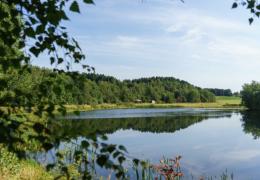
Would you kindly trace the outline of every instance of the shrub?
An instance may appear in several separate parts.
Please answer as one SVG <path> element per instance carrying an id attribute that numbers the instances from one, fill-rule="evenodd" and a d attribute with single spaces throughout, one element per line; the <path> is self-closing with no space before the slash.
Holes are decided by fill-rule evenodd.
<path id="1" fill-rule="evenodd" d="M 46 180 L 53 179 L 52 175 L 46 172 L 44 168 L 35 162 L 33 161 L 27 161 L 18 159 L 16 155 L 14 153 L 10 152 L 2 145 L 0 145 L 0 179 L 3 180 L 10 180 L 8 179 L 15 180 Z"/>
<path id="2" fill-rule="evenodd" d="M 241 92 L 242 100 L 242 104 L 246 106 L 248 109 L 255 110 L 259 110 L 260 108 L 260 83 L 255 81 L 253 81 L 249 84 L 244 84 Z"/>

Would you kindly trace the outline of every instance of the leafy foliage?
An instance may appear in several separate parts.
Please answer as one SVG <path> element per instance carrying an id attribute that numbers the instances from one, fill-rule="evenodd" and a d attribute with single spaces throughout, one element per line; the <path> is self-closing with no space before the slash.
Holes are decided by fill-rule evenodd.
<path id="1" fill-rule="evenodd" d="M 213 93 L 214 95 L 219 96 L 232 96 L 233 94 L 231 90 L 229 89 L 225 89 L 211 88 L 209 88 L 205 89 Z"/>
<path id="2" fill-rule="evenodd" d="M 71 82 L 75 80 L 79 83 L 77 73 L 70 73 L 70 77 L 57 70 L 53 72 L 43 70 L 38 72 L 36 69 L 30 67 L 29 62 L 32 56 L 38 57 L 42 52 L 47 52 L 50 58 L 50 63 L 60 64 L 65 63 L 67 69 L 70 69 L 70 59 L 75 63 L 79 63 L 85 58 L 76 40 L 69 37 L 66 31 L 66 27 L 61 26 L 61 22 L 68 19 L 65 10 L 66 4 L 70 4 L 70 10 L 73 12 L 80 12 L 77 1 L 58 0 L 50 1 L 40 1 L 14 0 L 10 1 L 2 0 L 0 3 L 0 11 L 1 15 L 0 24 L 0 53 L 0 107 L 0 144 L 3 144 L 9 152 L 13 152 L 20 158 L 26 158 L 26 152 L 29 150 L 41 150 L 48 151 L 59 144 L 61 140 L 51 138 L 53 133 L 48 127 L 48 119 L 54 116 L 55 107 L 58 107 L 58 111 L 65 115 L 66 111 L 63 105 L 69 101 L 65 98 L 71 98 L 65 93 L 71 91 L 77 96 L 80 92 L 73 88 L 72 83 L 68 83 L 68 77 Z M 122 162 L 125 160 L 123 151 L 120 147 L 121 156 L 118 164 L 115 162 L 96 160 L 106 168 L 113 168 L 117 173 L 118 177 L 124 176 L 122 169 Z M 100 147 L 99 157 L 110 156 L 118 148 L 106 150 L 106 145 L 97 142 L 99 135 L 95 134 L 89 139 L 96 147 Z M 69 165 L 62 160 L 62 156 L 59 156 L 60 160 L 53 165 L 47 167 L 57 167 L 62 176 L 70 177 Z M 82 147 L 79 156 L 84 157 L 83 150 L 88 151 L 86 142 Z M 88 169 L 80 173 L 83 179 L 87 179 Z M 92 0 L 84 0 L 84 3 L 93 4 Z M 89 71 L 92 68 L 86 65 L 81 65 Z M 83 158 L 82 163 L 85 162 Z"/>
<path id="3" fill-rule="evenodd" d="M 109 76 L 94 74 L 89 74 L 72 72 L 54 71 L 47 69 L 43 69 L 36 67 L 31 67 L 30 71 L 25 71 L 20 74 L 14 71 L 6 77 L 8 79 L 7 86 L 7 92 L 20 92 L 20 95 L 16 93 L 17 95 L 9 101 L 5 101 L 1 105 L 14 104 L 12 105 L 19 104 L 26 106 L 30 103 L 29 105 L 38 106 L 40 101 L 49 104 L 48 110 L 53 110 L 55 104 L 90 104 L 111 103 L 134 102 L 138 101 L 145 102 L 150 102 L 153 100 L 157 102 L 169 103 L 178 102 L 211 102 L 215 101 L 215 97 L 211 92 L 196 87 L 184 81 L 169 77 L 163 77 L 143 78 L 130 81 L 130 80 L 121 81 Z"/>
<path id="4" fill-rule="evenodd" d="M 19 67 L 20 65 L 20 59 L 24 58 L 23 57 L 23 53 L 18 49 L 21 49 L 23 45 L 22 44 L 18 37 L 20 36 L 21 28 L 21 23 L 20 19 L 18 15 L 14 16 L 11 16 L 11 12 L 14 10 L 14 6 L 10 6 L 8 9 L 8 5 L 2 4 L 0 6 L 0 18 L 1 16 L 0 23 L 0 37 L 1 35 L 0 42 L 0 68 L 3 72 L 3 70 L 7 70 L 9 66 L 15 67 Z"/>
<path id="5" fill-rule="evenodd" d="M 0 174 L 1 174 L 5 171 L 9 171 L 15 173 L 19 170 L 20 166 L 19 168 L 19 160 L 16 156 L 16 155 L 10 152 L 8 152 L 6 148 L 4 148 L 1 144 L 0 147 Z"/>
<path id="6" fill-rule="evenodd" d="M 252 15 L 253 16 L 248 19 L 250 26 L 253 22 L 254 20 L 254 16 L 255 17 L 259 18 L 260 16 L 260 3 L 258 1 L 254 0 L 236 0 L 232 5 L 232 7 L 233 9 L 239 7 L 237 6 L 242 6 L 246 8 Z"/>
<path id="7" fill-rule="evenodd" d="M 80 12 L 78 1 L 64 0 L 43 1 L 37 0 L 33 1 L 23 0 L 0 0 L 1 15 L 0 32 L 1 39 L 0 43 L 1 53 L 0 59 L 6 59 L 6 58 L 15 60 L 18 64 L 22 62 L 29 63 L 30 57 L 37 57 L 44 52 L 48 53 L 50 59 L 50 63 L 60 64 L 65 63 L 68 70 L 71 65 L 69 60 L 71 59 L 75 63 L 80 63 L 85 58 L 78 43 L 74 38 L 70 38 L 66 31 L 66 27 L 62 26 L 62 23 L 69 20 L 66 9 L 66 5 L 69 5 L 69 10 L 76 13 Z M 26 49 L 25 56 L 18 56 L 13 50 L 8 48 L 15 46 L 19 49 Z M 88 4 L 93 4 L 93 1 L 89 0 L 84 0 L 83 3 Z M 90 70 L 92 68 L 84 64 L 83 66 Z M 16 43 L 19 36 L 19 44 Z M 8 66 L 13 66 L 10 62 Z M 16 25 L 20 23 L 20 27 Z M 62 54 L 58 53 L 62 51 Z"/>
<path id="8" fill-rule="evenodd" d="M 244 105 L 248 108 L 252 110 L 259 110 L 260 108 L 260 83 L 255 81 L 253 81 L 249 84 L 244 84 L 243 87 L 242 92 L 241 90 L 242 104 Z"/>

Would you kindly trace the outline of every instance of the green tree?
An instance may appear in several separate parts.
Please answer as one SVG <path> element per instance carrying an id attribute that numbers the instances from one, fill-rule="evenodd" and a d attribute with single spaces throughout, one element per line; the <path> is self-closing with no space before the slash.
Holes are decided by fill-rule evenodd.
<path id="1" fill-rule="evenodd" d="M 200 95 L 198 90 L 190 90 L 187 95 L 187 101 L 190 102 L 200 102 Z"/>
<path id="2" fill-rule="evenodd" d="M 253 81 L 249 84 L 244 84 L 243 87 L 242 92 L 241 90 L 242 104 L 245 105 L 247 108 L 252 109 L 260 109 L 260 83 L 255 81 Z"/>

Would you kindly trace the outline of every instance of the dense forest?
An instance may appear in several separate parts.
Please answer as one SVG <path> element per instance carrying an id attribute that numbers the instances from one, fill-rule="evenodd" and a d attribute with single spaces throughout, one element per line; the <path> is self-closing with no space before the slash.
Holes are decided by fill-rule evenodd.
<path id="1" fill-rule="evenodd" d="M 21 74 L 15 71 L 10 72 L 8 77 L 7 93 L 13 90 L 17 93 L 18 89 L 22 96 L 16 98 L 14 104 L 26 104 L 29 102 L 36 105 L 39 100 L 44 101 L 44 97 L 49 102 L 55 104 L 90 104 L 111 103 L 134 102 L 152 102 L 152 101 L 164 103 L 183 102 L 215 102 L 215 95 L 207 90 L 196 87 L 184 81 L 170 77 L 161 77 L 143 78 L 132 80 L 127 80 L 121 81 L 113 77 L 97 74 L 56 71 L 44 68 L 35 67 L 31 67 L 29 71 L 25 71 Z"/>
<path id="2" fill-rule="evenodd" d="M 216 96 L 232 96 L 233 94 L 231 90 L 230 89 L 226 89 L 212 88 L 207 88 L 207 90 L 211 92 Z"/>

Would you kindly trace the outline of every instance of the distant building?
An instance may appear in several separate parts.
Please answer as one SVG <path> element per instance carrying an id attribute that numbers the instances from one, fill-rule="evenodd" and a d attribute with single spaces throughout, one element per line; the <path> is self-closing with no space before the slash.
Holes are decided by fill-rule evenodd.
<path id="1" fill-rule="evenodd" d="M 156 101 L 154 100 L 151 101 L 152 104 L 156 104 Z"/>

